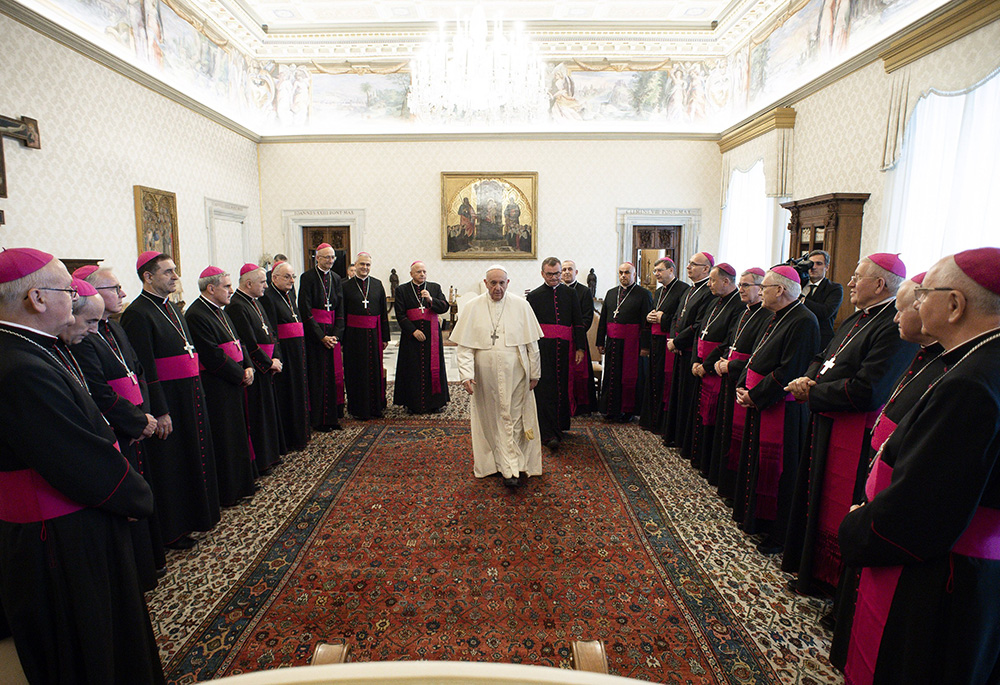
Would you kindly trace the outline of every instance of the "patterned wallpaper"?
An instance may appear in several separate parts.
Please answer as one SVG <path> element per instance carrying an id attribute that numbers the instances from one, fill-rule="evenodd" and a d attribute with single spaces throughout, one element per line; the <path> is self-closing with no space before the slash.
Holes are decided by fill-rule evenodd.
<path id="1" fill-rule="evenodd" d="M 262 211 L 265 249 L 272 252 L 286 249 L 281 210 L 365 208 L 365 233 L 352 250 L 364 249 L 373 255 L 373 274 L 385 282 L 394 267 L 404 283 L 410 263 L 418 258 L 427 262 L 430 279 L 463 292 L 476 289 L 490 262 L 483 260 L 442 260 L 440 233 L 441 171 L 538 171 L 539 261 L 510 261 L 506 263 L 516 291 L 539 285 L 540 259 L 552 255 L 575 260 L 582 275 L 595 268 L 601 294 L 614 285 L 617 254 L 616 208 L 701 208 L 702 216 L 701 245 L 710 250 L 717 245 L 720 216 L 719 186 L 721 155 L 715 142 L 677 141 L 614 141 L 477 140 L 448 142 L 401 142 L 261 144 Z"/>
<path id="2" fill-rule="evenodd" d="M 137 252 L 132 185 L 143 185 L 177 193 L 184 295 L 189 302 L 197 292 L 197 276 L 209 260 L 205 211 L 205 197 L 250 206 L 247 222 L 253 256 L 260 255 L 259 187 L 256 144 L 19 24 L 0 14 L 0 34 L 4 47 L 0 65 L 0 113 L 9 116 L 28 116 L 39 120 L 41 150 L 25 149 L 15 141 L 4 139 L 9 198 L 0 200 L 0 208 L 6 213 L 6 224 L 0 227 L 0 246 L 34 246 L 67 258 L 103 258 L 116 267 L 129 295 L 136 295 L 139 282 L 133 270 Z M 238 269 L 240 264 L 223 264 L 226 269 Z"/>

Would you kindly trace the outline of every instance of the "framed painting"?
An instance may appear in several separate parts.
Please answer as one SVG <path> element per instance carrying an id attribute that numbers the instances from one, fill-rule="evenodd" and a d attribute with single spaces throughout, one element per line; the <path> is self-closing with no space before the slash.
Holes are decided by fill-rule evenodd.
<path id="1" fill-rule="evenodd" d="M 443 172 L 441 176 L 442 188 L 442 258 L 447 259 L 535 259 L 537 250 L 537 188 L 538 172 L 478 173 L 461 173 Z"/>
<path id="2" fill-rule="evenodd" d="M 158 251 L 171 256 L 180 275 L 180 261 L 176 193 L 140 186 L 134 186 L 134 194 L 138 250 L 138 254 L 152 250 Z"/>

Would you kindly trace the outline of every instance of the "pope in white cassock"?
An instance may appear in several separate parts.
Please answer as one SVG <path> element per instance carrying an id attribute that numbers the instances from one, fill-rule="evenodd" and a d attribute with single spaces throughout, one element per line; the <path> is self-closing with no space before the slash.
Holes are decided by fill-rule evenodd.
<path id="1" fill-rule="evenodd" d="M 504 267 L 494 265 L 489 268 L 484 281 L 488 292 L 473 299 L 464 307 L 450 340 L 456 344 L 460 378 L 464 388 L 471 396 L 471 426 L 476 477 L 485 477 L 500 472 L 507 487 L 517 486 L 520 473 L 541 475 L 541 442 L 533 390 L 541 375 L 538 341 L 544 334 L 525 298 L 506 292 L 510 280 Z"/>

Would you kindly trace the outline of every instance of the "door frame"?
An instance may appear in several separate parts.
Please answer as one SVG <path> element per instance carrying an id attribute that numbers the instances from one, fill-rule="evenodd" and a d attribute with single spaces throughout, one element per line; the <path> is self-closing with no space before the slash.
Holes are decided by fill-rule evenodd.
<path id="1" fill-rule="evenodd" d="M 618 241 L 618 253 L 615 268 L 620 264 L 631 260 L 633 252 L 633 235 L 635 226 L 672 227 L 680 226 L 680 236 L 678 248 L 682 260 L 687 259 L 697 251 L 701 222 L 702 209 L 646 208 L 617 208 L 616 226 Z M 686 271 L 678 263 L 676 277 L 686 280 Z"/>
<path id="2" fill-rule="evenodd" d="M 304 227 L 338 225 L 349 226 L 350 243 L 354 252 L 364 251 L 365 221 L 365 209 L 320 209 L 314 210 L 302 209 L 282 210 L 282 220 L 284 236 L 284 252 L 300 274 L 314 265 L 297 263 L 304 253 L 302 236 Z M 353 261 L 353 255 L 348 255 L 348 260 Z"/>

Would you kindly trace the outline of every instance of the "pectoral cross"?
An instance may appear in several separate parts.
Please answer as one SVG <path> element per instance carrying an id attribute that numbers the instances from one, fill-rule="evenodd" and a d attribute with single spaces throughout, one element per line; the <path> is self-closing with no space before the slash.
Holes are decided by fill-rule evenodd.
<path id="1" fill-rule="evenodd" d="M 265 322 L 262 321 L 261 327 L 265 334 L 269 335 L 269 331 L 268 327 Z"/>
<path id="2" fill-rule="evenodd" d="M 708 332 L 708 327 L 706 326 L 700 333 L 700 337 L 703 341 L 706 337 Z"/>
<path id="3" fill-rule="evenodd" d="M 127 374 L 133 385 L 138 385 L 138 383 L 136 375 L 133 371 L 129 370 Z"/>
<path id="4" fill-rule="evenodd" d="M 613 312 L 613 318 L 616 319 L 618 315 L 619 311 L 620 310 L 616 308 Z"/>
<path id="5" fill-rule="evenodd" d="M 324 306 L 325 306 L 325 310 L 328 312 L 332 310 L 331 309 L 332 306 L 330 302 L 326 302 Z"/>
<path id="6" fill-rule="evenodd" d="M 421 299 L 419 306 L 419 308 L 422 314 L 425 310 L 425 308 L 423 304 Z"/>
<path id="7" fill-rule="evenodd" d="M 364 308 L 367 309 L 368 307 L 369 301 L 368 299 L 364 299 L 362 300 Z"/>
<path id="8" fill-rule="evenodd" d="M 186 351 L 189 356 L 189 358 L 193 358 L 194 356 L 195 347 L 188 341 L 185 341 L 186 343 L 183 349 Z"/>
<path id="9" fill-rule="evenodd" d="M 490 344 L 495 345 L 496 341 L 499 337 L 496 331 L 497 330 L 494 330 L 491 335 L 492 343 Z"/>
<path id="10" fill-rule="evenodd" d="M 292 311 L 293 319 L 294 322 L 298 322 L 299 321 L 299 317 L 297 315 L 294 311 Z"/>
<path id="11" fill-rule="evenodd" d="M 836 363 L 836 354 L 834 356 L 826 360 L 823 364 L 819 374 L 821 376 L 834 367 Z"/>

